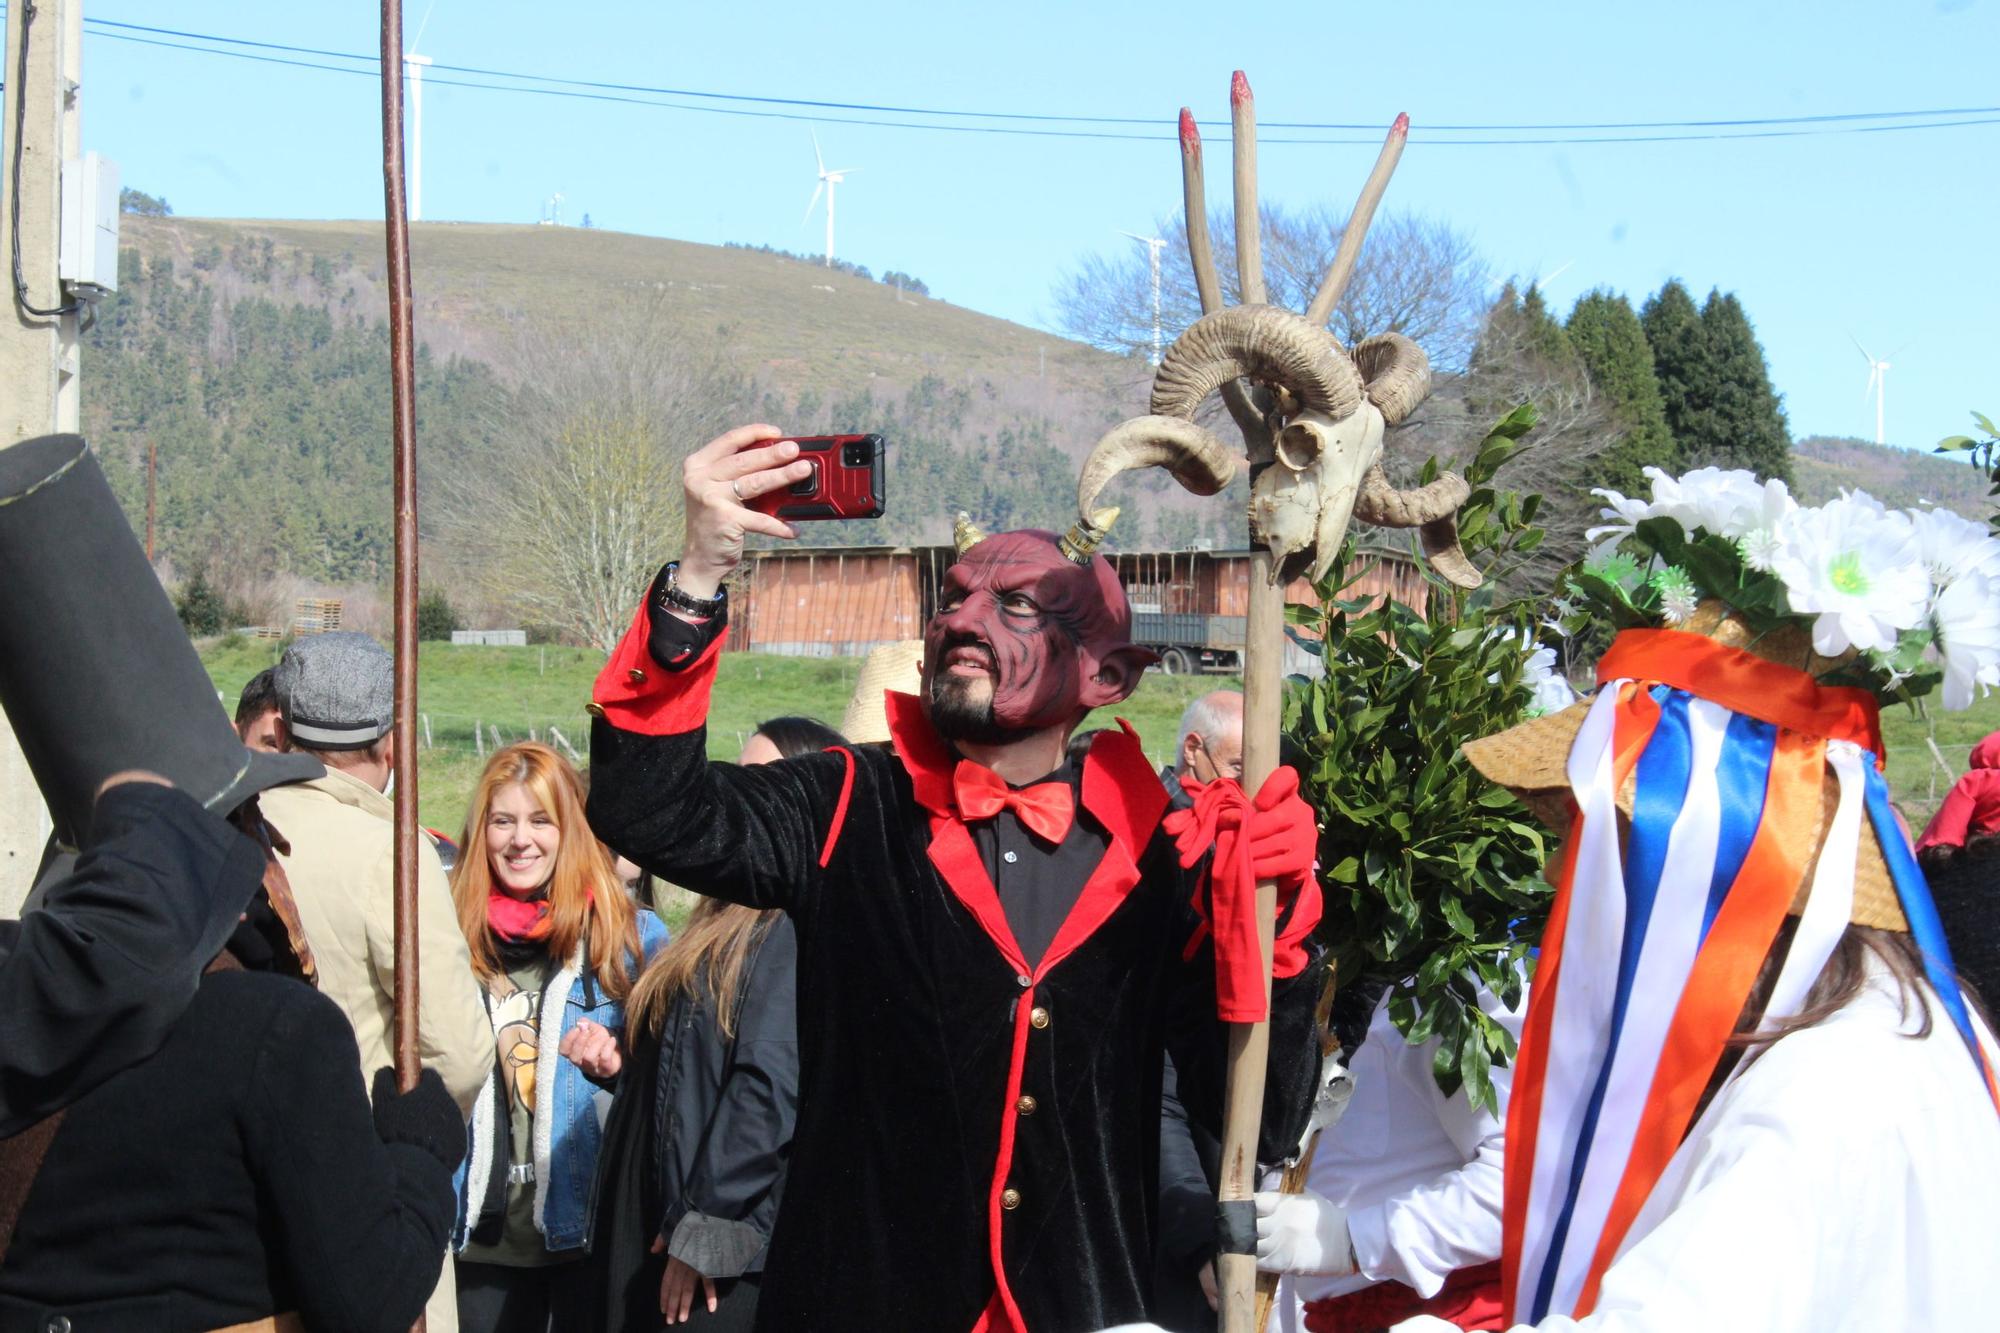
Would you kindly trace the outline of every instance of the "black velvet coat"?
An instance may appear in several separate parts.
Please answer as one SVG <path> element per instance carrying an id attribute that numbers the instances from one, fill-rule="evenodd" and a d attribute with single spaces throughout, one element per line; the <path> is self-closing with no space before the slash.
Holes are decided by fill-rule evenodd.
<path id="1" fill-rule="evenodd" d="M 663 671 L 645 648 L 645 612 L 598 682 L 589 816 L 600 838 L 641 865 L 690 888 L 791 914 L 797 933 L 801 1104 L 789 1180 L 764 1270 L 760 1329 L 1083 1332 L 1148 1317 L 1155 1236 L 1162 1055 L 1171 1045 L 1190 1116 L 1214 1126 L 1220 1119 L 1225 1034 L 1215 1017 L 1213 965 L 1206 945 L 1183 957 L 1197 926 L 1189 885 L 1159 824 L 1167 796 L 1130 735 L 1105 733 L 1085 761 L 1078 815 L 1110 836 L 1108 848 L 1053 943 L 1032 969 L 1024 964 L 967 828 L 949 809 L 950 752 L 906 695 L 889 698 L 899 753 L 842 750 L 750 768 L 706 762 L 703 725 L 714 645 L 683 671 Z M 1263 1157 L 1278 1160 L 1304 1129 L 1317 1062 L 1309 970 L 1275 985 Z"/>

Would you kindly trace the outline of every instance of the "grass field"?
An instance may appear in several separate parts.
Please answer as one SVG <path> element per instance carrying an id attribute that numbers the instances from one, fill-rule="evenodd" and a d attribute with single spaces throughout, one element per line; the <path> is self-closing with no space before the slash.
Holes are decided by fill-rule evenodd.
<path id="1" fill-rule="evenodd" d="M 423 644 L 419 662 L 420 732 L 430 740 L 419 756 L 421 821 L 457 837 L 485 753 L 495 745 L 535 737 L 553 743 L 556 737 L 587 753 L 588 719 L 583 709 L 603 655 L 588 649 L 459 647 Z M 798 713 L 838 725 L 860 668 L 859 659 L 816 659 L 725 653 L 713 699 L 708 748 L 712 758 L 732 759 L 761 720 Z M 1979 738 L 2000 727 L 2000 694 L 1961 714 L 1933 712 L 1928 719 L 1896 707 L 1883 714 L 1891 783 L 1914 828 L 1921 828 L 1965 764 L 1966 753 Z M 1181 711 L 1198 693 L 1239 683 L 1230 677 L 1169 677 L 1153 671 L 1126 705 L 1095 715 L 1086 726 L 1109 726 L 1114 714 L 1131 720 L 1157 764 L 1171 757 Z M 205 647 L 202 656 L 217 687 L 232 706 L 245 681 L 277 659 L 278 644 L 233 637 Z M 1932 728 L 1949 773 L 1932 758 L 1925 737 Z"/>
<path id="2" fill-rule="evenodd" d="M 419 809 L 422 822 L 457 837 L 467 801 L 497 730 L 503 744 L 534 737 L 553 743 L 551 728 L 577 750 L 587 753 L 588 717 L 583 710 L 603 655 L 588 649 L 459 647 L 437 643 L 423 645 L 419 655 L 419 713 L 429 721 L 430 746 L 419 753 Z M 860 659 L 815 659 L 732 652 L 724 655 L 713 698 L 708 747 L 711 758 L 733 759 L 760 721 L 796 713 L 838 725 L 860 669 Z M 1093 718 L 1087 726 L 1113 726 L 1112 714 L 1130 719 L 1158 763 L 1171 757 L 1181 711 L 1200 692 L 1238 683 L 1231 677 L 1168 677 L 1152 671 L 1132 699 Z M 223 639 L 203 649 L 204 664 L 231 708 L 248 678 L 277 660 L 277 643 L 239 638 Z M 482 744 L 473 743 L 474 725 L 481 729 Z"/>

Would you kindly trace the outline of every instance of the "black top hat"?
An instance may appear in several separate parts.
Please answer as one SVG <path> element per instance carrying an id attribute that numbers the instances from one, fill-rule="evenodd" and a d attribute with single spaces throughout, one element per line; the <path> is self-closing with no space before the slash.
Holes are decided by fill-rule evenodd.
<path id="1" fill-rule="evenodd" d="M 52 435 L 0 450 L 0 699 L 54 822 L 56 841 L 74 848 L 87 836 L 94 792 L 108 775 L 136 767 L 158 772 L 213 811 L 226 814 L 263 789 L 322 776 L 324 767 L 310 756 L 249 751 L 241 742 L 92 452 L 78 435 Z"/>

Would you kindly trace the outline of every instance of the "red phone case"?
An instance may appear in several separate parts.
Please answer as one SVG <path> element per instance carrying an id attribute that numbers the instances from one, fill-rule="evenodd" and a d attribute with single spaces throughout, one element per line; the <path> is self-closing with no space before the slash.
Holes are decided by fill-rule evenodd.
<path id="1" fill-rule="evenodd" d="M 747 506 L 789 522 L 817 520 L 850 520 L 876 518 L 884 514 L 884 439 L 878 434 L 842 434 L 796 438 L 800 458 L 814 465 L 812 475 L 798 483 L 756 496 Z"/>

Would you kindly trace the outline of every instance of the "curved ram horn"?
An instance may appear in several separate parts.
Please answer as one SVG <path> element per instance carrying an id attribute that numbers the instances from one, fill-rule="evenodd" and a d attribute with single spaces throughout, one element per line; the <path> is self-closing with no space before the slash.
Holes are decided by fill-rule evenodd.
<path id="1" fill-rule="evenodd" d="M 1150 409 L 1155 416 L 1191 419 L 1205 397 L 1232 380 L 1247 378 L 1278 385 L 1290 391 L 1305 408 L 1316 410 L 1333 420 L 1346 419 L 1360 404 L 1364 389 L 1359 373 L 1331 335 L 1295 314 L 1269 306 L 1237 305 L 1205 315 L 1180 335 L 1168 349 L 1155 376 Z"/>
<path id="2" fill-rule="evenodd" d="M 1367 396 L 1382 412 L 1387 426 L 1399 425 L 1428 396 L 1430 385 L 1430 368 L 1427 356 L 1417 344 L 1401 334 L 1389 333 L 1367 339 L 1353 348 L 1353 360 L 1364 383 Z"/>
<path id="3" fill-rule="evenodd" d="M 960 509 L 955 515 L 952 526 L 953 543 L 958 556 L 962 557 L 975 545 L 986 538 L 987 534 L 974 522 L 966 511 Z"/>
<path id="4" fill-rule="evenodd" d="M 1078 482 L 1078 516 L 1101 536 L 1116 516 L 1117 509 L 1098 510 L 1094 507 L 1098 495 L 1113 477 L 1124 471 L 1151 466 L 1165 467 L 1184 488 L 1197 495 L 1214 495 L 1226 487 L 1234 476 L 1238 457 L 1219 439 L 1193 422 L 1178 417 L 1149 416 L 1131 419 L 1111 429 L 1099 440 L 1085 460 Z"/>
<path id="5" fill-rule="evenodd" d="M 1423 487 L 1405 491 L 1392 486 L 1378 463 L 1364 477 L 1354 510 L 1355 516 L 1378 526 L 1419 529 L 1421 545 L 1434 570 L 1451 584 L 1468 589 L 1479 588 L 1484 578 L 1466 557 L 1457 537 L 1456 513 L 1471 493 L 1469 485 L 1454 473 L 1444 473 Z"/>

